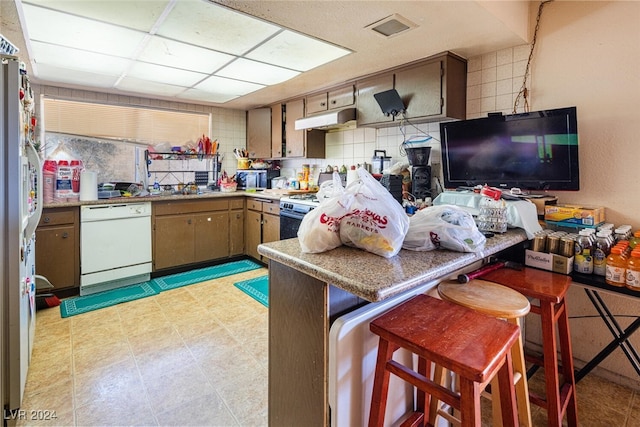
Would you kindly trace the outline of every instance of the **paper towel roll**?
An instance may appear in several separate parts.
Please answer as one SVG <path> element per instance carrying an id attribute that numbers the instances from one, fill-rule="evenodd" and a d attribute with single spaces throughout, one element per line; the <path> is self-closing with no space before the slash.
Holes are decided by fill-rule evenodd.
<path id="1" fill-rule="evenodd" d="M 358 171 L 356 170 L 349 170 L 347 171 L 346 184 L 347 186 L 353 182 L 359 179 Z"/>
<path id="2" fill-rule="evenodd" d="M 89 201 L 98 199 L 98 193 L 97 172 L 83 170 L 80 175 L 80 195 L 79 197 L 81 201 Z"/>

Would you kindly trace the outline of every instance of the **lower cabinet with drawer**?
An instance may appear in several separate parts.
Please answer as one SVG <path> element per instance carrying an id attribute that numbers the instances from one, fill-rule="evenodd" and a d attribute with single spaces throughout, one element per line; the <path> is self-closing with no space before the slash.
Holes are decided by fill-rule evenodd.
<path id="1" fill-rule="evenodd" d="M 36 231 L 36 274 L 46 277 L 54 287 L 52 291 L 80 289 L 80 258 L 79 207 L 61 207 L 59 208 L 48 208 L 44 209 Z"/>
<path id="2" fill-rule="evenodd" d="M 243 210 L 244 202 L 242 198 L 219 199 L 155 202 L 153 206 L 153 249 L 154 271 L 220 259 L 242 254 L 242 244 L 238 242 L 237 229 L 243 230 Z"/>
<path id="3" fill-rule="evenodd" d="M 279 240 L 280 228 L 279 205 L 279 201 L 267 199 L 249 198 L 247 202 L 246 231 L 245 235 L 246 245 L 246 254 L 258 260 L 263 260 L 257 250 L 257 246 L 262 243 L 266 243 Z"/>

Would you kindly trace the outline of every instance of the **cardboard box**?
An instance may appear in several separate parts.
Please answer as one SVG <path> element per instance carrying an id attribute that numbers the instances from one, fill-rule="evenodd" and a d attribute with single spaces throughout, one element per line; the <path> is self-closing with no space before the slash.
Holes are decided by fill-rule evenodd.
<path id="1" fill-rule="evenodd" d="M 560 255 L 541 252 L 537 252 L 527 249 L 525 252 L 525 265 L 562 274 L 570 274 L 573 270 L 573 265 L 574 257 L 568 258 Z"/>
<path id="2" fill-rule="evenodd" d="M 556 223 L 561 223 L 574 224 L 586 226 L 594 226 L 605 221 L 605 207 L 583 207 L 578 205 L 558 204 L 556 205 L 545 205 L 545 221 L 552 221 Z"/>

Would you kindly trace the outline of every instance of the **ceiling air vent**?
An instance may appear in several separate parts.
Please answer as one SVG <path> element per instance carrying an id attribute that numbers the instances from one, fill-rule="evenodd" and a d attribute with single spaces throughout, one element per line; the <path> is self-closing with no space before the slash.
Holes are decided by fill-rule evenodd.
<path id="1" fill-rule="evenodd" d="M 393 14 L 364 28 L 370 29 L 380 36 L 387 38 L 392 37 L 416 27 L 417 25 L 398 14 Z"/>

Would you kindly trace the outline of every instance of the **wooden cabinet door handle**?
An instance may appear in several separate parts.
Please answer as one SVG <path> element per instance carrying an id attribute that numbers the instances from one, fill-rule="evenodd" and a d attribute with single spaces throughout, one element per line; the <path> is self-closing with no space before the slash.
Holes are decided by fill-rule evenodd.
<path id="1" fill-rule="evenodd" d="M 46 216 L 48 217 L 44 217 L 43 220 L 44 223 L 49 223 L 50 221 L 50 217 Z"/>
<path id="2" fill-rule="evenodd" d="M 192 220 L 190 219 L 189 219 L 187 220 L 187 224 L 190 224 L 188 225 L 192 224 Z"/>
<path id="3" fill-rule="evenodd" d="M 65 239 L 69 237 L 69 234 L 67 232 L 63 232 L 65 233 L 62 233 L 62 238 Z"/>

